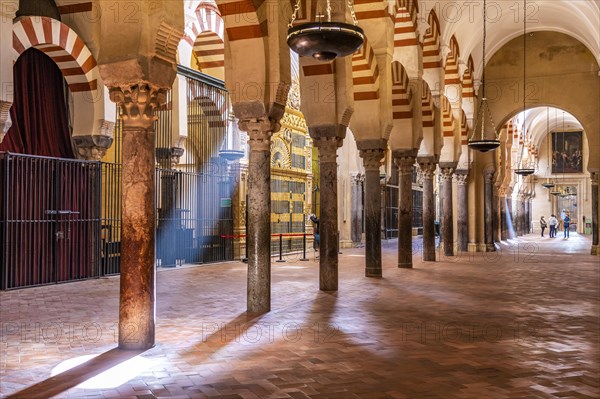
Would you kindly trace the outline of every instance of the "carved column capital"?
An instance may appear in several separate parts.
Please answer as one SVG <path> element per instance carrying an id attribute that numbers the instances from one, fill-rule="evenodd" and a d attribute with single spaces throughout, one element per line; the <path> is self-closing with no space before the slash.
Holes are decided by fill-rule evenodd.
<path id="1" fill-rule="evenodd" d="M 343 140 L 338 137 L 321 137 L 317 138 L 314 138 L 313 141 L 314 146 L 318 148 L 319 152 L 319 163 L 335 163 L 337 156 L 337 150 L 341 145 Z"/>
<path id="2" fill-rule="evenodd" d="M 137 84 L 112 87 L 109 88 L 110 99 L 121 107 L 122 113 L 121 117 L 123 121 L 124 128 L 137 128 L 148 129 L 152 127 L 154 122 L 157 118 L 154 112 L 159 106 L 166 103 L 166 90 L 148 82 L 140 82 Z"/>
<path id="3" fill-rule="evenodd" d="M 10 110 L 12 103 L 4 100 L 0 100 L 0 142 L 1 144 L 6 134 L 12 125 L 12 121 L 10 115 Z"/>
<path id="4" fill-rule="evenodd" d="M 240 130 L 247 132 L 249 145 L 251 151 L 260 151 L 269 152 L 270 150 L 271 137 L 274 131 L 279 130 L 279 124 L 271 120 L 267 116 L 262 117 L 240 120 L 238 124 Z"/>
<path id="5" fill-rule="evenodd" d="M 590 172 L 591 185 L 594 186 L 598 186 L 600 181 L 600 172 L 596 171 L 592 171 L 594 172 Z"/>
<path id="6" fill-rule="evenodd" d="M 365 175 L 358 173 L 359 174 L 355 174 L 351 175 L 351 179 L 352 185 L 358 186 L 359 185 L 363 184 L 365 180 Z"/>
<path id="7" fill-rule="evenodd" d="M 425 179 L 433 179 L 437 164 L 432 160 L 426 159 L 417 159 L 421 172 L 422 178 Z"/>
<path id="8" fill-rule="evenodd" d="M 363 160 L 363 165 L 364 163 L 365 170 L 378 170 L 382 164 L 382 160 L 385 154 L 385 150 L 380 148 L 381 149 L 374 149 L 360 150 L 359 152 L 360 156 Z"/>
<path id="9" fill-rule="evenodd" d="M 97 135 L 73 136 L 73 143 L 77 149 L 77 157 L 80 159 L 97 161 L 101 161 L 113 142 L 113 131 L 115 123 L 108 121 L 102 121 L 103 127 L 101 134 Z"/>
<path id="10" fill-rule="evenodd" d="M 442 166 L 440 175 L 442 182 L 451 182 L 453 178 L 454 174 L 455 168 L 451 167 L 443 167 Z"/>
<path id="11" fill-rule="evenodd" d="M 457 170 L 454 175 L 458 185 L 466 185 L 468 180 L 468 171 L 461 170 Z"/>
<path id="12" fill-rule="evenodd" d="M 484 170 L 483 174 L 484 176 L 484 181 L 491 184 L 494 182 L 495 178 L 495 172 L 496 171 L 492 170 L 487 169 L 489 170 Z"/>

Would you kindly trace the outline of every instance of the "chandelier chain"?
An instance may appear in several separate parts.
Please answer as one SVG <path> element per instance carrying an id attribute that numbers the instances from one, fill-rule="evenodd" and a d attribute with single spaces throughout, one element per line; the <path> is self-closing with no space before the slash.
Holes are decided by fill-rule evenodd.
<path id="1" fill-rule="evenodd" d="M 347 2 L 351 15 L 354 25 L 357 26 L 358 24 L 358 22 L 354 8 L 354 1 L 352 0 L 347 0 Z"/>
<path id="2" fill-rule="evenodd" d="M 331 12 L 332 14 L 331 4 L 330 0 L 327 0 L 326 5 L 327 18 L 328 22 L 331 22 Z"/>
<path id="3" fill-rule="evenodd" d="M 293 27 L 293 24 L 297 18 L 298 13 L 300 8 L 300 4 L 301 0 L 297 0 L 293 10 L 292 17 L 290 22 L 288 25 L 289 29 Z"/>

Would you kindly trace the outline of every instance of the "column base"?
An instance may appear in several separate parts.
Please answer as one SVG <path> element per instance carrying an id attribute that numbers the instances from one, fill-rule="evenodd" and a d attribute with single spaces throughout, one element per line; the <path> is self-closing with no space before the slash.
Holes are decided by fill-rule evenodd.
<path id="1" fill-rule="evenodd" d="M 474 243 L 468 243 L 467 250 L 469 252 L 479 252 L 478 249 L 478 244 Z"/>
<path id="2" fill-rule="evenodd" d="M 365 274 L 366 277 L 375 278 L 381 278 L 382 276 L 382 270 L 378 269 L 366 269 Z"/>
<path id="3" fill-rule="evenodd" d="M 404 268 L 408 269 L 409 268 L 413 268 L 413 264 L 411 263 L 398 263 L 397 267 L 400 268 Z"/>
<path id="4" fill-rule="evenodd" d="M 591 255 L 600 256 L 600 245 L 592 245 L 591 250 Z"/>

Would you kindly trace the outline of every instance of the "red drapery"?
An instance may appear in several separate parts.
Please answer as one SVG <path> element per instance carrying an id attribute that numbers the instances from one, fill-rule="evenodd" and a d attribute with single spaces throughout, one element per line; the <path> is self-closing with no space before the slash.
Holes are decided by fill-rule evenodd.
<path id="1" fill-rule="evenodd" d="M 0 151 L 6 151 L 24 154 L 68 158 L 74 158 L 70 135 L 64 88 L 64 77 L 55 62 L 41 51 L 31 48 L 20 56 L 14 66 L 14 100 L 11 112 L 12 125 L 0 146 Z"/>

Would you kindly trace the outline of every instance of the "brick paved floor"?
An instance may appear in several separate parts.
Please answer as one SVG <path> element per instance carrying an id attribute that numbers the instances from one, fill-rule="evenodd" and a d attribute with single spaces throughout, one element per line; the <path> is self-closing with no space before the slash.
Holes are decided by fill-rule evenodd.
<path id="1" fill-rule="evenodd" d="M 364 249 L 344 249 L 340 259 L 340 291 L 334 294 L 318 292 L 318 263 L 289 260 L 285 263 L 273 263 L 272 312 L 255 318 L 245 314 L 245 264 L 232 263 L 162 271 L 157 275 L 157 343 L 155 348 L 140 354 L 115 350 L 119 280 L 111 278 L 0 293 L 0 394 L 6 396 L 20 391 L 22 397 L 99 398 L 472 398 L 600 398 L 599 380 L 600 258 L 588 255 L 590 240 L 574 234 L 570 240 L 540 238 L 532 235 L 502 246 L 499 253 L 462 255 L 457 259 L 442 259 L 437 263 L 421 262 L 417 252 L 414 270 L 395 268 L 396 247 L 394 241 L 384 243 L 384 279 L 364 278 Z M 92 355 L 101 356 L 51 379 L 51 371 L 65 360 Z M 89 389 L 74 386 L 119 363 L 124 365 L 118 376 L 104 382 L 87 381 Z"/>

